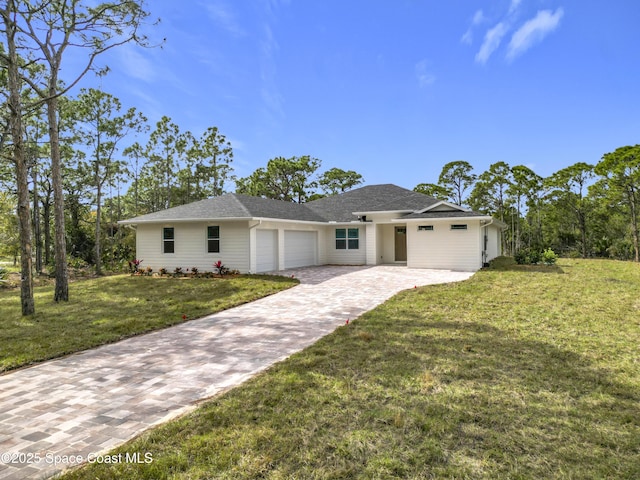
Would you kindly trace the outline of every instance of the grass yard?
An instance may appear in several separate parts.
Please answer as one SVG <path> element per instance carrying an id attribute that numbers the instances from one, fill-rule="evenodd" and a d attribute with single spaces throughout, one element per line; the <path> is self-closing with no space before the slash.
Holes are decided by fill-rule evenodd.
<path id="1" fill-rule="evenodd" d="M 208 402 L 189 415 L 154 429 L 115 451 L 150 453 L 154 458 L 151 464 L 91 465 L 68 473 L 64 479 L 336 479 L 340 478 L 573 479 L 640 479 L 640 265 L 613 261 L 561 260 L 558 267 L 521 267 L 504 263 L 480 272 L 467 282 L 407 290 L 383 305 L 235 389 Z"/>
<path id="2" fill-rule="evenodd" d="M 35 288 L 36 315 L 29 317 L 21 317 L 19 289 L 0 290 L 0 372 L 86 349 L 183 322 L 183 315 L 190 319 L 219 311 L 269 295 L 297 284 L 296 280 L 272 276 L 242 276 L 234 278 L 212 279 L 138 277 L 121 275 L 78 281 L 70 283 L 70 302 L 53 303 L 53 286 Z"/>

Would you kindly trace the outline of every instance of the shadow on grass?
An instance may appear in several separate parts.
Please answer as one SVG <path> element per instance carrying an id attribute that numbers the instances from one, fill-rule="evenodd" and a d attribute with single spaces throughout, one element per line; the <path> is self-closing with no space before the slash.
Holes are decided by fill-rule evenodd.
<path id="1" fill-rule="evenodd" d="M 119 449 L 123 451 L 153 451 L 154 465 L 93 466 L 74 478 L 152 478 L 170 470 L 178 478 L 194 478 L 206 471 L 211 478 L 555 478 L 561 471 L 566 478 L 640 478 L 638 451 L 640 444 L 640 395 L 637 388 L 616 379 L 619 372 L 597 367 L 588 358 L 544 341 L 516 338 L 498 328 L 477 322 L 429 321 L 418 313 L 398 319 L 381 309 L 346 326 L 225 395 L 208 402 L 194 414 L 164 426 Z"/>

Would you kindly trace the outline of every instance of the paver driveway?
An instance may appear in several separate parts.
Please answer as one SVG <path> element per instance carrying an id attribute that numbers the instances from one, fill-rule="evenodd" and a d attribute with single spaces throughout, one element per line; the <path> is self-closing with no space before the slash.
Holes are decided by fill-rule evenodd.
<path id="1" fill-rule="evenodd" d="M 48 477 L 65 468 L 67 464 L 53 465 L 58 457 L 77 456 L 85 461 L 122 443 L 144 430 L 192 408 L 194 403 L 240 383 L 276 362 L 304 348 L 341 325 L 378 305 L 399 291 L 416 286 L 467 279 L 472 273 L 413 269 L 391 266 L 371 267 L 313 267 L 283 272 L 301 279 L 301 285 L 269 297 L 197 320 L 0 376 L 0 480 Z"/>

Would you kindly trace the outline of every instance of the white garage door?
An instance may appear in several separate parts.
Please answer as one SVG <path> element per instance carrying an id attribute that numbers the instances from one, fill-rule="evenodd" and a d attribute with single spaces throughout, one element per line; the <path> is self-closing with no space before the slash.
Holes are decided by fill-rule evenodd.
<path id="1" fill-rule="evenodd" d="M 300 231 L 284 231 L 284 245 L 285 253 L 284 268 L 293 268 L 305 266 L 316 265 L 317 236 L 316 232 Z"/>
<path id="2" fill-rule="evenodd" d="M 256 272 L 265 272 L 277 270 L 277 230 L 256 230 Z"/>

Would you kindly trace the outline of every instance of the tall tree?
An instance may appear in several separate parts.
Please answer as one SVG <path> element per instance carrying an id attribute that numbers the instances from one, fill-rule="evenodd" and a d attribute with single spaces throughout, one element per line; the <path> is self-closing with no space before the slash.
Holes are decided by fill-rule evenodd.
<path id="1" fill-rule="evenodd" d="M 512 221 L 512 250 L 514 253 L 519 251 L 521 247 L 521 220 L 523 216 L 523 208 L 528 204 L 527 200 L 531 198 L 532 193 L 539 182 L 539 177 L 528 167 L 522 165 L 518 165 L 511 168 L 512 178 L 512 182 L 509 186 L 506 191 L 510 196 L 512 211 L 511 219 Z"/>
<path id="2" fill-rule="evenodd" d="M 164 116 L 156 123 L 156 127 L 151 133 L 147 146 L 146 153 L 150 166 L 150 174 L 158 178 L 163 185 L 163 190 L 162 194 L 163 204 L 162 208 L 169 208 L 174 205 L 172 202 L 172 192 L 175 186 L 176 179 L 178 168 L 179 155 L 182 149 L 182 142 L 185 142 L 184 137 L 180 132 L 178 125 L 172 122 L 169 117 Z"/>
<path id="3" fill-rule="evenodd" d="M 362 184 L 364 180 L 362 175 L 352 170 L 346 171 L 339 168 L 332 168 L 323 173 L 318 180 L 318 184 L 326 194 L 333 195 L 342 193 L 353 188 L 358 185 Z"/>
<path id="4" fill-rule="evenodd" d="M 47 108 L 51 161 L 51 172 L 54 194 L 54 206 L 56 279 L 54 301 L 67 301 L 69 296 L 64 215 L 64 199 L 62 185 L 62 170 L 58 129 L 58 98 L 76 85 L 93 66 L 95 59 L 106 51 L 132 41 L 141 45 L 147 45 L 147 38 L 139 32 L 139 27 L 149 15 L 143 8 L 143 1 L 127 0 L 97 4 L 87 0 L 42 0 L 31 2 L 18 2 L 12 0 L 6 3 L 9 16 L 17 19 L 14 23 L 20 46 L 30 53 L 33 61 L 42 66 L 45 73 L 42 82 L 34 81 L 27 75 L 21 75 L 23 81 L 27 82 Z M 86 62 L 76 73 L 67 78 L 66 86 L 62 86 L 60 75 L 64 55 L 69 47 L 82 49 L 88 53 Z"/>
<path id="5" fill-rule="evenodd" d="M 3 22 L 7 49 L 7 53 L 2 55 L 2 61 L 7 72 L 7 85 L 9 93 L 8 103 L 9 123 L 11 133 L 13 158 L 16 174 L 17 195 L 18 199 L 17 204 L 18 224 L 20 236 L 21 280 L 21 310 L 24 317 L 35 313 L 35 304 L 33 292 L 32 261 L 32 237 L 28 182 L 28 160 L 23 139 L 23 107 L 21 95 L 22 89 L 22 82 L 20 70 L 21 66 L 17 50 L 19 39 L 19 27 L 16 21 L 17 4 L 15 0 L 7 0 L 0 12 Z"/>
<path id="6" fill-rule="evenodd" d="M 306 202 L 313 193 L 317 185 L 314 175 L 321 164 L 321 160 L 307 156 L 289 158 L 279 157 L 269 160 L 266 168 L 260 168 L 248 177 L 236 180 L 236 189 L 238 193 L 300 203 Z"/>
<path id="7" fill-rule="evenodd" d="M 458 205 L 465 203 L 465 192 L 474 186 L 476 175 L 472 173 L 473 167 L 466 161 L 459 160 L 445 164 L 442 170 L 438 181 L 439 185 L 451 191 L 451 201 Z"/>
<path id="8" fill-rule="evenodd" d="M 506 162 L 501 161 L 490 165 L 488 170 L 479 175 L 469 198 L 468 202 L 472 209 L 492 215 L 504 222 L 505 211 L 507 198 L 507 190 L 513 181 L 511 169 Z"/>
<path id="9" fill-rule="evenodd" d="M 447 201 L 452 197 L 452 192 L 450 189 L 437 184 L 427 183 L 419 183 L 413 190 L 419 193 L 425 194 L 441 200 Z"/>
<path id="10" fill-rule="evenodd" d="M 640 206 L 640 145 L 617 148 L 614 152 L 605 154 L 595 168 L 595 172 L 603 177 L 604 182 L 612 198 L 620 198 L 623 202 L 623 208 L 627 211 L 633 244 L 635 261 L 640 262 L 640 239 L 639 226 Z"/>
<path id="11" fill-rule="evenodd" d="M 228 180 L 232 170 L 231 163 L 233 160 L 233 152 L 231 144 L 224 135 L 220 133 L 217 127 L 209 127 L 197 143 L 197 151 L 200 161 L 196 167 L 196 178 L 202 179 L 209 184 L 207 195 L 219 196 L 224 193 L 225 182 Z"/>
<path id="12" fill-rule="evenodd" d="M 507 209 L 507 204 L 508 196 L 507 191 L 513 180 L 510 166 L 505 161 L 500 161 L 490 165 L 488 170 L 480 174 L 469 197 L 468 202 L 469 206 L 474 210 L 491 215 L 504 222 Z M 501 235 L 502 251 L 506 253 L 508 239 L 506 235 Z"/>
<path id="13" fill-rule="evenodd" d="M 551 189 L 549 196 L 556 202 L 562 206 L 571 213 L 574 217 L 579 229 L 581 241 L 581 253 L 583 258 L 588 257 L 588 252 L 587 219 L 591 203 L 587 197 L 587 192 L 588 183 L 594 176 L 594 166 L 583 162 L 579 162 L 556 172 L 545 180 L 545 184 Z"/>
<path id="14" fill-rule="evenodd" d="M 144 126 L 146 119 L 132 108 L 120 116 L 121 106 L 120 100 L 105 92 L 94 89 L 82 89 L 76 103 L 76 118 L 78 122 L 76 129 L 82 143 L 90 148 L 88 152 L 89 159 L 87 170 L 91 173 L 88 177 L 88 184 L 95 190 L 95 205 L 96 209 L 95 230 L 95 266 L 96 274 L 102 274 L 102 246 L 101 242 L 102 230 L 101 222 L 102 218 L 102 211 L 103 191 L 105 186 L 113 184 L 117 173 L 121 170 L 121 163 L 114 158 L 120 142 L 132 131 L 140 131 Z"/>

